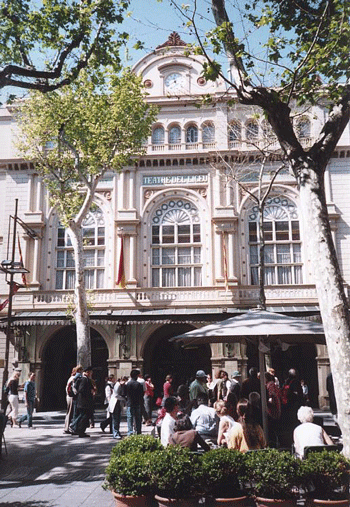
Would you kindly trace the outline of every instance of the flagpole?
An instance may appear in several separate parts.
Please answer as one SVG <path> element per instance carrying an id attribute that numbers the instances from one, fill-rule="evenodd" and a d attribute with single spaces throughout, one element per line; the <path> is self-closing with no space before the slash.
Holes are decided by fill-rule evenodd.
<path id="1" fill-rule="evenodd" d="M 1 407 L 5 412 L 7 404 L 7 396 L 5 392 L 5 387 L 8 379 L 9 371 L 8 372 L 9 364 L 9 351 L 11 330 L 12 316 L 12 303 L 14 283 L 14 276 L 15 274 L 12 269 L 10 273 L 9 289 L 7 326 L 6 337 L 5 360 L 4 368 L 3 373 L 2 388 L 2 392 Z M 15 211 L 13 229 L 12 253 L 11 256 L 11 265 L 13 266 L 15 259 L 16 237 L 17 223 L 18 203 L 18 199 L 15 199 Z"/>

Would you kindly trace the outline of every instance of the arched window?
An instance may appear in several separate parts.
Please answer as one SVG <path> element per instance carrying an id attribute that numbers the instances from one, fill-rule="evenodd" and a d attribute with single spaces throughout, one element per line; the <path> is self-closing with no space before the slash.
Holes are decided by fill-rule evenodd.
<path id="1" fill-rule="evenodd" d="M 286 197 L 275 196 L 268 199 L 264 209 L 264 229 L 265 249 L 264 253 L 265 267 L 265 285 L 303 284 L 301 250 L 301 244 L 299 226 L 298 211 L 295 204 Z M 257 206 L 252 206 L 249 212 L 249 231 L 250 281 L 252 285 L 258 285 L 259 251 L 258 229 L 259 225 L 259 215 Z"/>
<path id="2" fill-rule="evenodd" d="M 84 221 L 82 227 L 83 231 L 84 247 L 85 285 L 87 289 L 95 289 L 104 287 L 105 256 L 105 225 L 102 211 L 95 205 L 90 211 Z M 56 289 L 74 289 L 75 279 L 75 268 L 74 254 L 70 238 L 67 230 L 60 223 L 58 227 L 56 254 Z"/>
<path id="3" fill-rule="evenodd" d="M 241 126 L 238 122 L 234 121 L 236 122 L 232 122 L 229 126 L 228 134 L 229 136 L 229 142 L 235 142 L 241 140 Z"/>
<path id="4" fill-rule="evenodd" d="M 152 287 L 189 287 L 202 285 L 201 229 L 198 209 L 189 201 L 181 199 L 172 199 L 162 204 L 155 212 L 152 219 L 152 254 L 151 267 Z"/>
<path id="5" fill-rule="evenodd" d="M 198 129 L 196 126 L 192 125 L 193 126 L 189 126 L 186 131 L 186 143 L 189 144 L 193 144 L 198 142 Z"/>
<path id="6" fill-rule="evenodd" d="M 310 138 L 311 134 L 311 125 L 310 120 L 306 117 L 302 117 L 297 123 L 297 134 L 300 139 Z"/>
<path id="7" fill-rule="evenodd" d="M 169 145 L 177 145 L 181 144 L 181 130 L 179 126 L 174 126 L 169 129 Z"/>
<path id="8" fill-rule="evenodd" d="M 202 127 L 202 141 L 204 145 L 207 144 L 211 144 L 215 142 L 215 128 L 213 124 L 207 124 Z"/>
<path id="9" fill-rule="evenodd" d="M 246 139 L 252 141 L 257 140 L 259 133 L 259 127 L 256 121 L 251 121 L 247 123 L 246 128 Z"/>
<path id="10" fill-rule="evenodd" d="M 165 135 L 163 127 L 157 127 L 153 130 L 152 137 L 152 144 L 156 145 L 160 145 L 164 144 Z"/>

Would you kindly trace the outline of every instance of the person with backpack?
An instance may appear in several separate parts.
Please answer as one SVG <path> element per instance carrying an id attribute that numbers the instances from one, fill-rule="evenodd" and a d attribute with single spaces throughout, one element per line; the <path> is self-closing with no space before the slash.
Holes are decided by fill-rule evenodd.
<path id="1" fill-rule="evenodd" d="M 72 369 L 71 375 L 68 380 L 66 386 L 66 394 L 67 410 L 65 419 L 64 432 L 65 434 L 69 434 L 72 432 L 70 426 L 75 417 L 76 413 L 76 391 L 74 387 L 74 383 L 76 379 L 82 376 L 83 369 L 82 365 L 78 364 L 77 366 Z"/>
<path id="2" fill-rule="evenodd" d="M 288 371 L 288 376 L 281 390 L 281 430 L 283 433 L 282 439 L 283 437 L 282 447 L 290 447 L 293 442 L 293 432 L 295 428 L 299 423 L 297 416 L 298 409 L 303 405 L 303 394 L 301 385 L 296 371 L 293 367 Z"/>

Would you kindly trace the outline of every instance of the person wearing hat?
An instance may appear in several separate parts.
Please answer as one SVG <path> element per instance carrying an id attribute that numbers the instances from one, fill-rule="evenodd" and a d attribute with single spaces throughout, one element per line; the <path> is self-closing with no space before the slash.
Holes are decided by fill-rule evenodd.
<path id="1" fill-rule="evenodd" d="M 92 381 L 91 381 L 93 370 L 91 366 L 85 368 L 80 382 L 77 391 L 77 417 L 78 421 L 76 431 L 79 437 L 87 437 L 91 436 L 86 433 L 86 430 L 89 425 L 89 419 L 93 416 L 94 404 L 93 398 L 94 392 L 94 387 Z"/>
<path id="2" fill-rule="evenodd" d="M 207 377 L 206 373 L 202 370 L 198 370 L 196 373 L 196 377 L 194 381 L 190 384 L 189 391 L 190 402 L 191 401 L 196 400 L 200 394 L 204 394 L 208 395 L 207 381 Z"/>

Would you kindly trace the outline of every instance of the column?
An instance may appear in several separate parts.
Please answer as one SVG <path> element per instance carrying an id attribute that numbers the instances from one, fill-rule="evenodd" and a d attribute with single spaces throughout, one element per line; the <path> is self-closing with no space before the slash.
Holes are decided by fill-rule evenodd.
<path id="1" fill-rule="evenodd" d="M 135 207 L 135 198 L 134 200 L 135 192 L 135 170 L 130 170 L 129 173 L 129 204 L 128 208 L 130 209 L 130 208 L 134 209 Z"/>
<path id="2" fill-rule="evenodd" d="M 129 238 L 129 272 L 128 285 L 132 284 L 136 285 L 137 282 L 136 277 L 136 236 L 134 235 L 130 235 Z"/>

